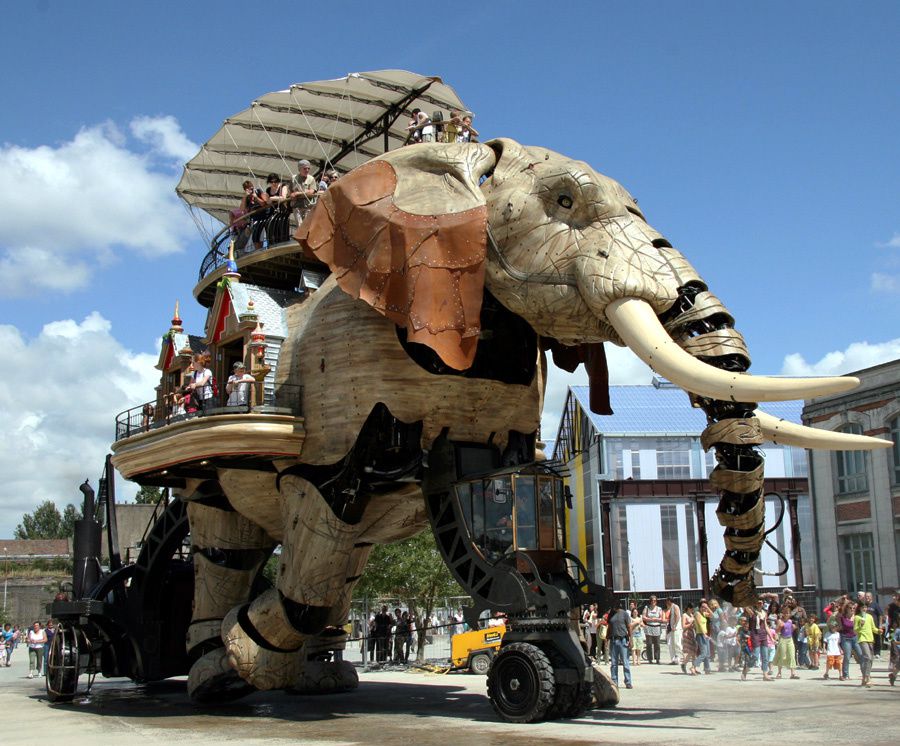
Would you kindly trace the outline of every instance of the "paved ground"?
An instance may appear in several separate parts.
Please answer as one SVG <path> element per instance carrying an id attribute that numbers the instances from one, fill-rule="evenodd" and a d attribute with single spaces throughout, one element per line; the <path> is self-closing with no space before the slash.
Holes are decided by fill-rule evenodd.
<path id="1" fill-rule="evenodd" d="M 757 673 L 752 681 L 741 682 L 737 674 L 726 673 L 702 677 L 683 676 L 677 667 L 644 665 L 635 670 L 635 689 L 622 692 L 622 704 L 614 710 L 591 712 L 579 719 L 518 726 L 498 721 L 485 696 L 485 678 L 471 675 L 364 671 L 359 691 L 350 694 L 314 697 L 259 692 L 237 704 L 219 708 L 197 708 L 187 701 L 183 680 L 139 687 L 123 679 L 98 679 L 91 694 L 66 705 L 49 705 L 44 696 L 43 679 L 27 679 L 27 657 L 21 647 L 13 657 L 13 667 L 0 669 L 0 707 L 3 744 L 76 745 L 206 743 L 401 744 L 505 745 L 514 742 L 519 746 L 618 742 L 720 744 L 722 739 L 791 738 L 793 742 L 827 742 L 850 733 L 854 724 L 864 728 L 866 744 L 900 743 L 900 687 L 888 687 L 884 665 L 875 665 L 875 687 L 866 691 L 853 682 L 824 681 L 814 672 L 802 671 L 800 681 L 782 680 L 764 684 Z"/>

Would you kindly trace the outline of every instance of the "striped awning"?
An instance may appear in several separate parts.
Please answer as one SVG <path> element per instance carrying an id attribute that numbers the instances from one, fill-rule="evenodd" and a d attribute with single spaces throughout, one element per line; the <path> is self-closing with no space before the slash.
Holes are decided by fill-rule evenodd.
<path id="1" fill-rule="evenodd" d="M 378 155 L 403 145 L 407 138 L 407 127 L 412 109 L 419 108 L 430 116 L 439 109 L 448 120 L 450 110 L 467 111 L 454 89 L 437 78 L 400 70 L 382 70 L 350 74 L 343 78 L 292 85 L 289 89 L 266 94 L 252 103 L 250 107 L 225 120 L 222 126 L 186 165 L 176 192 L 193 208 L 199 208 L 221 222 L 228 223 L 228 211 L 236 207 L 242 195 L 242 182 L 249 179 L 262 188 L 268 173 L 276 173 L 286 180 L 297 173 L 297 160 L 308 159 L 315 174 L 329 167 L 344 173 Z"/>

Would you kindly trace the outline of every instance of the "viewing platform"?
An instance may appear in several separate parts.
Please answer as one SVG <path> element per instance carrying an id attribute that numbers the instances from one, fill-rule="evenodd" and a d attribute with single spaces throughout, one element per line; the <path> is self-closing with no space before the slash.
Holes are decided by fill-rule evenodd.
<path id="1" fill-rule="evenodd" d="M 296 228 L 291 224 L 286 236 L 283 231 L 265 230 L 265 238 L 260 247 L 254 246 L 249 227 L 236 235 L 227 227 L 213 239 L 211 247 L 201 262 L 198 280 L 192 294 L 200 304 L 208 308 L 212 306 L 215 300 L 217 286 L 228 271 L 227 266 L 230 241 L 235 238 L 234 257 L 244 282 L 263 287 L 289 291 L 297 288 L 305 272 L 324 276 L 328 271 L 326 266 L 305 256 L 301 248 L 290 234 Z M 284 218 L 276 214 L 267 219 L 267 223 L 273 223 Z"/>
<path id="2" fill-rule="evenodd" d="M 284 384 L 268 389 L 260 382 L 250 385 L 251 393 L 248 403 L 228 405 L 226 392 L 204 400 L 204 407 L 197 411 L 179 411 L 167 404 L 160 406 L 155 401 L 136 406 L 116 416 L 115 441 L 112 446 L 114 467 L 126 478 L 144 485 L 179 487 L 189 478 L 215 478 L 217 466 L 240 464 L 248 468 L 267 468 L 273 458 L 296 457 L 300 454 L 305 436 L 302 413 L 302 387 Z"/>

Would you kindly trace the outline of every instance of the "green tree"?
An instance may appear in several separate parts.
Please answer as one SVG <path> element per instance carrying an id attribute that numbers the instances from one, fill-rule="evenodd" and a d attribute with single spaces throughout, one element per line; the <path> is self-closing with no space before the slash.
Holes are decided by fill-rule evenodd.
<path id="1" fill-rule="evenodd" d="M 140 487 L 135 496 L 135 503 L 140 504 L 157 504 L 163 495 L 164 489 L 145 485 Z"/>
<path id="2" fill-rule="evenodd" d="M 61 519 L 61 529 L 63 537 L 69 537 L 74 535 L 75 527 L 75 522 L 82 518 L 82 513 L 81 509 L 72 504 L 68 504 L 64 510 Z"/>
<path id="3" fill-rule="evenodd" d="M 80 510 L 71 504 L 67 505 L 62 515 L 53 501 L 47 500 L 37 507 L 33 513 L 24 513 L 22 521 L 16 528 L 14 532 L 14 538 L 24 540 L 70 538 L 74 532 L 74 522 L 81 517 Z"/>
<path id="4" fill-rule="evenodd" d="M 355 590 L 355 596 L 372 598 L 385 597 L 400 599 L 415 616 L 418 635 L 417 661 L 423 660 L 426 640 L 427 623 L 438 601 L 449 596 L 463 595 L 463 591 L 451 575 L 440 555 L 431 531 L 426 530 L 414 537 L 394 544 L 376 546 L 371 553 L 366 569 Z"/>

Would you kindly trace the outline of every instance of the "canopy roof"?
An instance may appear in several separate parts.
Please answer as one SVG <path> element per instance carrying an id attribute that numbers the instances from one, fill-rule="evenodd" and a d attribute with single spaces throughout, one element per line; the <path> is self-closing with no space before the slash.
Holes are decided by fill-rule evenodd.
<path id="1" fill-rule="evenodd" d="M 297 160 L 305 158 L 312 163 L 314 173 L 330 167 L 343 174 L 380 154 L 403 145 L 407 138 L 408 117 L 413 108 L 418 108 L 430 115 L 436 110 L 442 110 L 446 120 L 451 109 L 467 111 L 454 90 L 440 79 L 400 70 L 382 70 L 350 74 L 338 79 L 291 85 L 289 89 L 266 94 L 252 103 L 250 107 L 229 118 L 186 165 L 176 192 L 193 208 L 199 208 L 221 222 L 228 223 L 228 210 L 235 208 L 242 194 L 241 183 L 249 178 L 261 188 L 268 173 L 278 173 L 284 180 L 297 173 Z"/>

